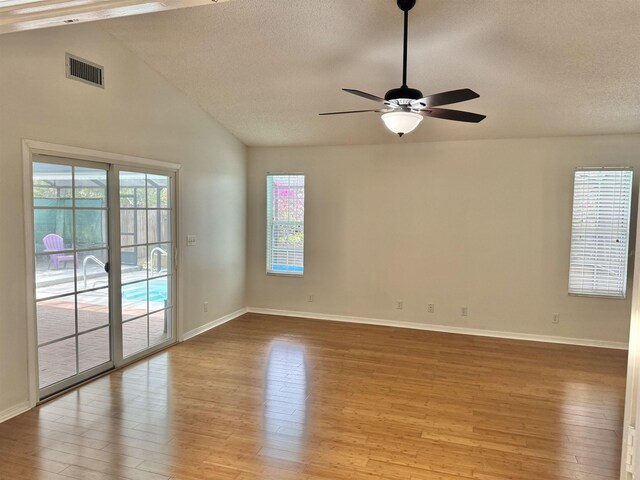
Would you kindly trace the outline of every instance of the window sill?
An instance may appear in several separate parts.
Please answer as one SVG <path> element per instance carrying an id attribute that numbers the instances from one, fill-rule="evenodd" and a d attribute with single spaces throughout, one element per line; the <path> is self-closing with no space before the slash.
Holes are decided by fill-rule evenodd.
<path id="1" fill-rule="evenodd" d="M 301 278 L 305 275 L 302 273 L 296 273 L 276 272 L 271 272 L 267 271 L 266 274 L 268 276 L 290 277 L 296 277 Z"/>

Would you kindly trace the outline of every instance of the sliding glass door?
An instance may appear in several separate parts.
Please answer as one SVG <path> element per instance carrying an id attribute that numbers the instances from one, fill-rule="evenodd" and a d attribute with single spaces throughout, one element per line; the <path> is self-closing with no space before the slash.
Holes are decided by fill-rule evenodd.
<path id="1" fill-rule="evenodd" d="M 108 202 L 108 167 L 84 162 L 72 162 L 41 156 L 33 164 L 33 203 L 35 254 L 35 280 L 39 373 L 41 398 L 113 367 L 110 324 L 110 308 Z"/>
<path id="2" fill-rule="evenodd" d="M 174 240 L 173 236 L 172 181 L 170 176 L 139 171 L 119 171 L 120 233 L 120 256 L 122 343 L 122 354 L 125 359 L 157 345 L 162 344 L 173 338 L 173 295 L 174 279 L 173 264 Z"/>
<path id="3" fill-rule="evenodd" d="M 40 398 L 44 398 L 101 373 L 146 355 L 175 341 L 174 312 L 175 285 L 174 258 L 175 253 L 174 176 L 165 172 L 123 170 L 114 165 L 36 155 L 32 164 L 37 350 Z"/>

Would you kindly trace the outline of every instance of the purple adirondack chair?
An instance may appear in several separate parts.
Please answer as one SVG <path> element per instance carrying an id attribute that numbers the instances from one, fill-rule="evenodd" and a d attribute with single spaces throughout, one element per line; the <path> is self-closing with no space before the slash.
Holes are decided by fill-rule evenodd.
<path id="1" fill-rule="evenodd" d="M 43 243 L 45 247 L 45 251 L 57 251 L 64 250 L 64 241 L 62 237 L 54 233 L 46 235 L 43 239 Z M 53 265 L 55 269 L 58 269 L 61 262 L 65 263 L 74 260 L 74 256 L 70 254 L 49 254 L 50 262 Z"/>

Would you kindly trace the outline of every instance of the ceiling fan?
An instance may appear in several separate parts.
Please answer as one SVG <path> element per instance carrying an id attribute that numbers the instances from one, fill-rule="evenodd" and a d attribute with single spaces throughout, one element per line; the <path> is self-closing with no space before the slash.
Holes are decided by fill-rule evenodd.
<path id="1" fill-rule="evenodd" d="M 424 96 L 421 91 L 407 86 L 407 49 L 408 27 L 408 12 L 415 6 L 416 0 L 397 0 L 397 5 L 404 13 L 403 76 L 403 82 L 401 87 L 389 90 L 383 98 L 359 90 L 349 89 L 342 89 L 346 92 L 384 104 L 383 108 L 378 109 L 320 113 L 320 115 L 331 115 L 370 112 L 379 112 L 384 113 L 381 117 L 388 129 L 402 137 L 406 133 L 413 131 L 419 124 L 424 116 L 464 122 L 478 123 L 484 119 L 485 115 L 462 111 L 434 107 L 467 101 L 479 97 L 477 93 L 469 89 L 460 89 Z"/>

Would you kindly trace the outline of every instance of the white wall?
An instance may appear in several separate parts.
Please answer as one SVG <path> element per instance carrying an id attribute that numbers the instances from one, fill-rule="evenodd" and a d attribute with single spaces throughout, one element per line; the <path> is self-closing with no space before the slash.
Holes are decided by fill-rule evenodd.
<path id="1" fill-rule="evenodd" d="M 0 36 L 0 380 L 0 414 L 28 399 L 27 362 L 27 328 L 25 314 L 25 242 L 23 225 L 21 140 L 25 138 L 180 163 L 183 187 L 180 212 L 184 234 L 197 234 L 198 246 L 183 249 L 184 286 L 181 297 L 184 329 L 188 331 L 245 306 L 246 148 L 193 102 L 126 50 L 94 22 L 81 25 Z M 65 51 L 105 66 L 105 90 L 65 78 Z M 202 303 L 209 300 L 209 313 L 203 313 Z"/>
<path id="2" fill-rule="evenodd" d="M 248 173 L 248 257 L 247 298 L 251 307 L 370 318 L 534 335 L 540 335 L 611 342 L 627 342 L 631 301 L 574 297 L 567 294 L 573 175 L 576 166 L 632 165 L 640 175 L 640 135 L 478 141 L 344 147 L 249 148 Z M 306 174 L 305 275 L 301 279 L 265 275 L 265 176 L 267 172 L 302 172 Z M 552 325 L 552 313 L 560 313 L 560 324 Z M 404 300 L 404 310 L 395 310 L 395 300 Z M 461 306 L 469 307 L 469 317 L 460 317 Z M 435 303 L 435 314 L 427 313 L 427 303 Z M 314 303 L 307 303 L 306 294 L 314 293 Z"/>

